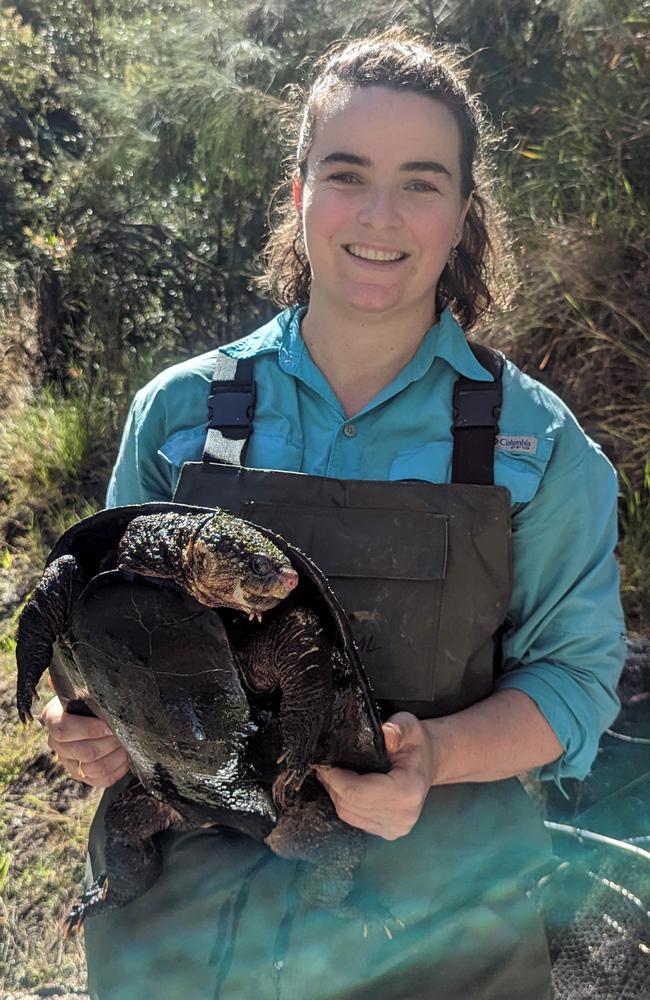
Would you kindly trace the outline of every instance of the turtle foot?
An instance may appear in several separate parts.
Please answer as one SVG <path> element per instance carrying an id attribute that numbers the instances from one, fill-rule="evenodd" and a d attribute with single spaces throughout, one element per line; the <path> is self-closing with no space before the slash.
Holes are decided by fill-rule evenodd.
<path id="1" fill-rule="evenodd" d="M 34 721 L 31 707 L 34 700 L 39 700 L 39 696 L 37 690 L 36 685 L 32 685 L 26 690 L 19 690 L 18 694 L 17 703 L 19 719 L 24 729 Z"/>
<path id="2" fill-rule="evenodd" d="M 109 882 L 107 874 L 101 874 L 93 884 L 82 896 L 79 902 L 72 910 L 64 924 L 64 939 L 68 940 L 76 937 L 79 930 L 87 916 L 92 915 L 99 910 L 104 909 Z"/>
<path id="3" fill-rule="evenodd" d="M 353 920 L 359 926 L 363 940 L 381 933 L 390 941 L 407 927 L 405 922 L 394 914 L 384 899 L 377 892 L 362 885 L 356 884 L 353 890 L 348 896 L 336 909 L 337 915 L 343 918 Z"/>
<path id="4" fill-rule="evenodd" d="M 274 802 L 280 809 L 284 809 L 295 796 L 302 786 L 307 775 L 307 768 L 300 768 L 296 767 L 282 771 L 275 780 L 272 787 L 272 794 Z M 285 754 L 277 763 L 283 762 Z"/>

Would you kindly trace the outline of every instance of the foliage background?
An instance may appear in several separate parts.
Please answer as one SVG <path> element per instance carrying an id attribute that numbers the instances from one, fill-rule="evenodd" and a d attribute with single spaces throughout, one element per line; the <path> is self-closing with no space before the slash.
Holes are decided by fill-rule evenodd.
<path id="1" fill-rule="evenodd" d="M 499 197 L 509 217 L 519 284 L 511 308 L 491 316 L 478 335 L 502 348 L 524 369 L 559 392 L 621 473 L 621 556 L 624 601 L 630 627 L 646 630 L 650 615 L 650 400 L 648 389 L 649 334 L 650 4 L 645 0 L 431 0 L 400 4 L 383 0 L 241 0 L 0 0 L 0 451 L 0 614 L 5 652 L 11 652 L 14 615 L 55 536 L 71 521 L 100 505 L 131 393 L 164 365 L 244 334 L 274 312 L 256 285 L 271 193 L 288 172 L 284 111 L 293 104 L 288 86 L 307 81 L 315 58 L 332 42 L 396 23 L 456 44 L 473 89 L 482 94 L 493 128 L 491 154 Z M 3 916 L 11 929 L 3 976 L 13 990 L 26 989 L 53 976 L 52 967 L 35 966 L 29 919 Z M 10 822 L 1 816 L 0 890 L 11 914 L 17 890 L 1 877 L 16 862 Z M 32 743 L 0 768 L 0 785 L 9 795 L 35 758 Z"/>

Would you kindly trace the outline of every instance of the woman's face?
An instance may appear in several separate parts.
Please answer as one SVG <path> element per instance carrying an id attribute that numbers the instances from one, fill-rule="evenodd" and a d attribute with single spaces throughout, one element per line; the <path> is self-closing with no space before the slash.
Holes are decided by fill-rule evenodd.
<path id="1" fill-rule="evenodd" d="M 312 272 L 312 305 L 329 305 L 357 314 L 434 321 L 436 285 L 452 247 L 460 241 L 468 202 L 462 198 L 460 183 L 460 135 L 451 112 L 439 101 L 413 93 L 400 93 L 380 86 L 347 90 L 319 113 L 305 179 L 294 178 L 294 199 L 302 220 L 306 247 Z"/>

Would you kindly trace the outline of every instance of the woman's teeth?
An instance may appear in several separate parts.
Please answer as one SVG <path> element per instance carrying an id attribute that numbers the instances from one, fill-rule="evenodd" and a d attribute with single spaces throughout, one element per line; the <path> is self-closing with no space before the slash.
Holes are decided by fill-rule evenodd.
<path id="1" fill-rule="evenodd" d="M 398 251 L 379 251 L 355 245 L 346 245 L 345 248 L 351 255 L 365 259 L 375 261 L 394 261 L 402 259 L 406 255 Z"/>

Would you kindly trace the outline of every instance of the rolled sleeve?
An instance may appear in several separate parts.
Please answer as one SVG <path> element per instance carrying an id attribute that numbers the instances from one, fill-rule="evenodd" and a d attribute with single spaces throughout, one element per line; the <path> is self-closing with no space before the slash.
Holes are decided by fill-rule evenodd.
<path id="1" fill-rule="evenodd" d="M 617 535 L 617 484 L 615 471 L 597 446 L 584 436 L 578 459 L 566 466 L 566 448 L 559 447 L 557 461 L 551 461 L 536 496 L 513 515 L 513 590 L 508 630 L 504 638 L 504 671 L 496 688 L 517 688 L 532 698 L 552 728 L 565 751 L 558 760 L 537 770 L 537 776 L 561 783 L 562 777 L 585 778 L 595 757 L 600 736 L 617 715 L 619 704 L 615 690 L 625 657 L 624 624 L 619 594 L 619 575 L 614 553 Z"/>

